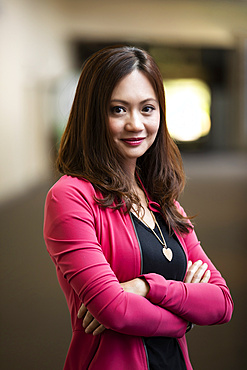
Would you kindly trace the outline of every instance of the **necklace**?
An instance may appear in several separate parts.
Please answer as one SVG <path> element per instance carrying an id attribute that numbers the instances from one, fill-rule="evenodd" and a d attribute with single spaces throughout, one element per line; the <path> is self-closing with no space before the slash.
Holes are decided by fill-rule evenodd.
<path id="1" fill-rule="evenodd" d="M 173 257 L 173 253 L 171 249 L 167 247 L 167 245 L 164 236 L 158 223 L 152 211 L 150 209 L 150 212 L 155 223 L 156 226 L 157 224 L 157 227 L 161 236 L 161 240 L 160 238 L 154 230 L 142 219 L 141 220 L 147 228 L 151 230 L 155 237 L 156 237 L 163 247 L 162 252 L 168 261 L 171 261 Z M 134 213 L 136 214 L 135 210 Z M 139 218 L 138 215 L 137 217 Z"/>

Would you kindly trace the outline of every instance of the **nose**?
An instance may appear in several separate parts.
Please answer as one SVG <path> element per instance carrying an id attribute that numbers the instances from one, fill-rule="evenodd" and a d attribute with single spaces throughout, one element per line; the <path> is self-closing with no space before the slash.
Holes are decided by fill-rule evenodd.
<path id="1" fill-rule="evenodd" d="M 138 112 L 134 111 L 136 112 L 131 112 L 127 120 L 126 127 L 127 130 L 137 132 L 142 131 L 144 127 L 143 120 L 143 119 L 142 115 Z"/>

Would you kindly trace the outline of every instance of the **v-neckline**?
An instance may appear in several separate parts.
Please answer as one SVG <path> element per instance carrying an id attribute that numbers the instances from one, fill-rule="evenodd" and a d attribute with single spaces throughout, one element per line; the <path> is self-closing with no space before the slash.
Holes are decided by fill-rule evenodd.
<path id="1" fill-rule="evenodd" d="M 142 225 L 148 230 L 150 231 L 155 230 L 156 227 L 157 229 L 156 223 L 154 223 L 154 227 L 153 228 L 149 227 L 138 217 L 137 217 L 135 213 L 131 211 L 131 213 L 141 224 Z"/>

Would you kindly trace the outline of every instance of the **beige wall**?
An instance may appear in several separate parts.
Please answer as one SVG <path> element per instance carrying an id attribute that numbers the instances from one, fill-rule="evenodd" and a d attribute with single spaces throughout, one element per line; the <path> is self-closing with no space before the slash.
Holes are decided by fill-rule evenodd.
<path id="1" fill-rule="evenodd" d="M 47 9 L 37 7 L 38 2 L 29 2 L 8 0 L 1 3 L 0 16 L 0 114 L 0 166 L 1 170 L 0 189 L 0 202 L 8 199 L 12 196 L 25 190 L 29 187 L 47 178 L 49 172 L 50 160 L 48 153 L 49 149 L 50 124 L 45 107 L 45 101 L 52 80 L 65 73 L 69 65 L 69 58 L 64 40 L 61 40 L 51 25 L 46 25 L 45 16 Z"/>

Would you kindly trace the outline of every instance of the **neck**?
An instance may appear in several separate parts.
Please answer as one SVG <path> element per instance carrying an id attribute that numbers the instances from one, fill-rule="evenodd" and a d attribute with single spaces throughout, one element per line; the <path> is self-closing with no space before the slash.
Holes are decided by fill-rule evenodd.
<path id="1" fill-rule="evenodd" d="M 139 187 L 136 180 L 135 173 L 130 173 L 132 174 L 126 174 L 128 178 L 129 182 L 130 185 L 134 192 L 137 192 L 137 189 L 139 189 Z"/>
<path id="2" fill-rule="evenodd" d="M 136 161 L 135 163 L 131 164 L 133 163 L 123 166 L 124 171 L 129 180 L 130 185 L 134 188 L 138 187 L 136 180 L 135 171 L 136 173 Z"/>

